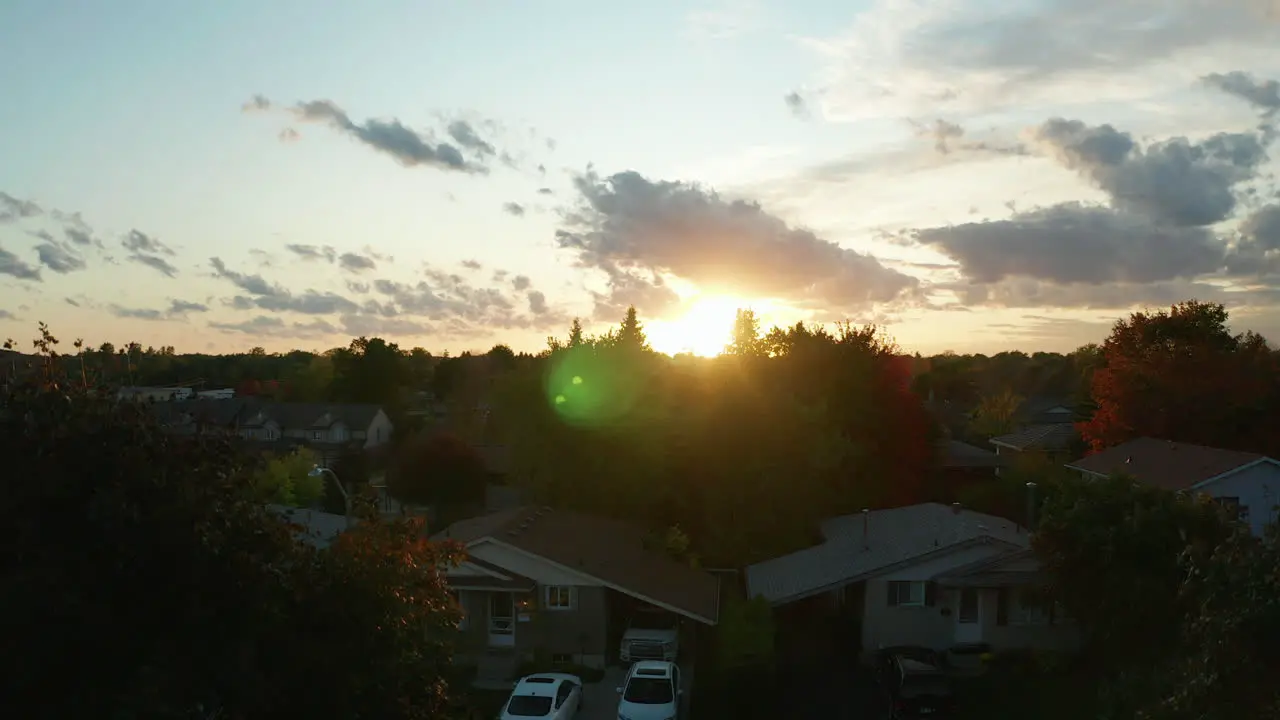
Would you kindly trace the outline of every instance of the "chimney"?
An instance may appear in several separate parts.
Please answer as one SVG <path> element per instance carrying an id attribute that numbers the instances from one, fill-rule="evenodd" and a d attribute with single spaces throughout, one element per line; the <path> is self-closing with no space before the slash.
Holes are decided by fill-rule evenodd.
<path id="1" fill-rule="evenodd" d="M 869 509 L 865 508 L 861 510 L 863 522 L 863 545 L 864 549 L 869 549 Z"/>
<path id="2" fill-rule="evenodd" d="M 1037 484 L 1034 482 L 1026 482 L 1027 496 L 1026 521 L 1029 532 L 1034 532 L 1036 527 L 1037 503 Z"/>
<path id="3" fill-rule="evenodd" d="M 957 515 L 961 513 L 962 507 L 961 503 L 957 502 L 953 502 L 951 505 L 952 512 Z"/>

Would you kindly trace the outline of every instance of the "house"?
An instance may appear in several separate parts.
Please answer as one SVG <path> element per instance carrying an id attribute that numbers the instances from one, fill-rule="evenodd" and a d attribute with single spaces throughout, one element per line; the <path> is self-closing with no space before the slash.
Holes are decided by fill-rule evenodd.
<path id="1" fill-rule="evenodd" d="M 720 585 L 716 577 L 647 548 L 645 531 L 618 521 L 543 507 L 520 506 L 455 523 L 431 539 L 457 541 L 465 547 L 465 561 L 446 569 L 447 580 L 464 611 L 459 651 L 467 659 L 506 654 L 515 660 L 541 654 L 552 660 L 602 668 L 617 648 L 624 621 L 638 607 L 659 608 L 685 620 L 685 627 L 715 626 L 719 616 Z"/>
<path id="2" fill-rule="evenodd" d="M 312 509 L 291 507 L 273 504 L 267 506 L 270 511 L 278 515 L 287 522 L 296 526 L 298 534 L 303 541 L 321 549 L 329 547 L 337 536 L 357 522 L 354 518 Z"/>
<path id="3" fill-rule="evenodd" d="M 1075 428 L 1075 423 L 1083 419 L 1078 411 L 1068 401 L 1051 397 L 1032 397 L 1023 401 L 1016 410 L 1013 419 L 1015 427 L 1011 432 L 990 438 L 989 442 L 996 448 L 996 453 L 1005 460 L 1006 465 L 1019 463 L 1025 459 L 1044 460 L 1057 464 L 1070 458 L 1079 440 L 1079 434 Z"/>
<path id="4" fill-rule="evenodd" d="M 1044 583 L 1037 561 L 1029 550 L 1029 530 L 1005 519 L 939 503 L 926 503 L 829 519 L 821 524 L 824 543 L 747 567 L 745 577 L 748 595 L 763 598 L 775 608 L 781 647 L 788 641 L 808 654 L 825 645 L 826 652 L 866 658 L 879 648 L 902 645 L 924 646 L 941 651 L 1030 649 L 1073 650 L 1079 645 L 1076 625 L 1043 608 L 1035 596 Z"/>
<path id="5" fill-rule="evenodd" d="M 1068 463 L 1066 467 L 1086 477 L 1105 477 L 1118 474 L 1130 476 L 1140 482 L 1174 491 L 1203 493 L 1221 503 L 1237 509 L 1240 519 L 1249 525 L 1251 532 L 1260 537 L 1277 518 L 1276 506 L 1280 503 L 1280 462 L 1264 455 L 1168 441 L 1147 437 L 1133 440 Z"/>
<path id="6" fill-rule="evenodd" d="M 193 397 L 193 390 L 189 387 L 159 387 L 134 386 L 130 387 L 121 387 L 117 392 L 117 399 L 132 399 L 144 402 L 166 402 L 186 400 Z"/>
<path id="7" fill-rule="evenodd" d="M 371 450 L 389 443 L 393 427 L 385 412 L 378 405 L 274 402 L 252 397 L 226 399 L 201 399 L 158 403 L 152 406 L 160 422 L 172 432 L 183 434 L 221 433 L 239 437 L 265 450 L 287 451 L 300 446 L 313 449 L 322 463 L 333 463 L 350 449 Z"/>
<path id="8" fill-rule="evenodd" d="M 938 485 L 931 498 L 935 500 L 955 501 L 963 499 L 966 489 L 989 482 L 997 476 L 1004 460 L 995 452 L 953 439 L 944 438 L 937 441 L 935 450 L 938 460 Z"/>

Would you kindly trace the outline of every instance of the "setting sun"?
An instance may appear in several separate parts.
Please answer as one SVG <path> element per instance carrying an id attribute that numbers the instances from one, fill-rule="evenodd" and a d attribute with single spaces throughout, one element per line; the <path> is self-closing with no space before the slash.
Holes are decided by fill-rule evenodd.
<path id="1" fill-rule="evenodd" d="M 708 357 L 718 355 L 729 342 L 737 309 L 751 307 L 751 304 L 736 298 L 724 296 L 709 296 L 695 299 L 683 317 L 667 321 L 655 321 L 645 327 L 651 346 L 657 351 L 669 354 L 690 353 L 700 356 Z"/>

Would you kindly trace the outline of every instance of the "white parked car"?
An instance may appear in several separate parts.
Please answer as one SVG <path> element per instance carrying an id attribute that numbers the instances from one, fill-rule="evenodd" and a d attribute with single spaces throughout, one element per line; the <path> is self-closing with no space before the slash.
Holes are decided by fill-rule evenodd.
<path id="1" fill-rule="evenodd" d="M 645 660 L 661 660 L 671 662 L 677 662 L 679 654 L 679 619 L 671 612 L 655 608 L 638 608 L 629 619 L 621 641 L 620 658 L 622 662 L 629 663 Z"/>
<path id="2" fill-rule="evenodd" d="M 621 696 L 618 711 L 618 720 L 677 720 L 682 695 L 680 671 L 675 663 L 664 661 L 639 661 L 631 666 L 621 687 L 616 689 Z"/>
<path id="3" fill-rule="evenodd" d="M 499 716 L 501 720 L 527 720 L 531 718 L 551 718 L 555 720 L 572 720 L 582 704 L 582 680 L 577 676 L 560 673 L 539 673 L 523 677 L 517 684 Z"/>

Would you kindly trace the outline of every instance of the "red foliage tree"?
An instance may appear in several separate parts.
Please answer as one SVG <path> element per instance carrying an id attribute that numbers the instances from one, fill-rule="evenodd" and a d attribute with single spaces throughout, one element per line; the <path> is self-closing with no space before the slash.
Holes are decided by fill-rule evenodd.
<path id="1" fill-rule="evenodd" d="M 1192 300 L 1155 313 L 1134 313 L 1129 319 L 1118 322 L 1103 346 L 1103 365 L 1093 375 L 1091 390 L 1097 410 L 1091 419 L 1078 425 L 1083 437 L 1095 451 L 1143 436 L 1217 447 L 1265 452 L 1275 449 L 1277 422 L 1271 409 L 1280 397 L 1275 356 L 1261 337 L 1252 333 L 1232 334 L 1226 324 L 1229 315 L 1223 305 Z"/>

